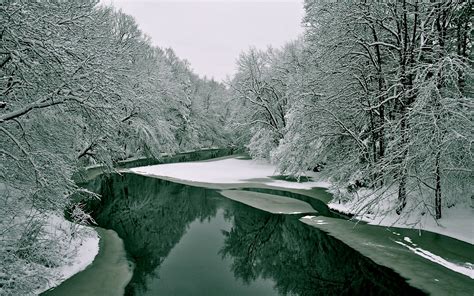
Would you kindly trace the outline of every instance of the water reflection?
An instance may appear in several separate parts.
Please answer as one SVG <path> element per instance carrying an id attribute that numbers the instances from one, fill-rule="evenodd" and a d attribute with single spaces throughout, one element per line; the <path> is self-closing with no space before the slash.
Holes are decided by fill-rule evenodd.
<path id="1" fill-rule="evenodd" d="M 114 229 L 124 241 L 127 252 L 136 265 L 133 277 L 126 290 L 126 295 L 155 295 L 160 292 L 181 290 L 163 290 L 163 287 L 190 286 L 185 295 L 221 295 L 225 294 L 244 295 L 258 291 L 258 295 L 378 295 L 423 294 L 407 285 L 405 281 L 389 269 L 377 265 L 339 241 L 314 228 L 299 222 L 297 216 L 277 215 L 264 212 L 224 198 L 215 190 L 193 187 L 131 174 L 99 178 L 86 185 L 91 189 L 102 194 L 102 200 L 89 204 L 94 217 L 100 226 Z M 197 263 L 196 258 L 210 263 L 206 268 Z M 174 277 L 179 268 L 189 270 Z M 223 276 L 227 271 L 233 276 Z"/>
<path id="2" fill-rule="evenodd" d="M 216 204 L 212 199 L 216 197 L 218 193 L 208 190 L 190 187 L 157 179 L 148 178 L 131 174 L 125 174 L 121 176 L 115 175 L 108 177 L 102 176 L 88 184 L 88 187 L 102 195 L 101 201 L 92 203 L 89 205 L 95 219 L 100 226 L 110 229 L 114 229 L 124 241 L 127 252 L 135 264 L 134 274 L 130 283 L 126 289 L 126 295 L 142 294 L 146 292 L 147 284 L 145 280 L 149 277 L 157 274 L 158 268 L 186 231 L 188 224 L 197 219 L 201 221 L 214 217 L 217 211 Z"/>
<path id="3" fill-rule="evenodd" d="M 240 278 L 245 282 L 250 282 L 259 276 L 275 279 L 275 287 L 281 295 L 389 295 L 399 295 L 404 294 L 415 295 L 423 294 L 410 287 L 394 273 L 390 270 L 379 266 L 351 249 L 341 242 L 314 228 L 303 225 L 295 216 L 281 215 L 275 215 L 253 211 L 249 211 L 241 205 L 235 205 L 233 211 L 225 213 L 234 218 L 234 226 L 231 231 L 223 233 L 226 237 L 225 245 L 221 252 L 225 256 L 230 256 L 234 258 L 232 269 L 236 277 Z"/>

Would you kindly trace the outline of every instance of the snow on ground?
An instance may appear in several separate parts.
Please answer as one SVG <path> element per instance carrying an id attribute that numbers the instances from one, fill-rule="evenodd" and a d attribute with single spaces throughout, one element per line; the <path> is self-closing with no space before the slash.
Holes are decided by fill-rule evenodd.
<path id="1" fill-rule="evenodd" d="M 348 201 L 339 203 L 338 198 L 336 198 L 327 205 L 332 209 L 347 214 L 354 214 L 355 218 L 366 222 L 373 225 L 425 230 L 455 238 L 469 243 L 474 245 L 474 209 L 468 205 L 459 205 L 449 208 L 443 208 L 442 219 L 435 220 L 426 207 L 422 203 L 412 204 L 409 203 L 401 215 L 396 214 L 395 210 L 397 203 L 397 195 L 388 190 L 380 195 L 372 192 L 368 190 L 362 189 L 357 196 Z M 347 195 L 346 192 L 341 195 Z M 334 189 L 330 190 L 334 193 Z"/>
<path id="2" fill-rule="evenodd" d="M 75 274 L 83 270 L 92 263 L 99 250 L 99 237 L 97 233 L 93 228 L 80 225 L 68 221 L 63 217 L 55 215 L 50 215 L 46 226 L 44 227 L 45 235 L 55 239 L 62 239 L 61 249 L 61 254 L 64 259 L 61 265 L 48 270 L 54 275 L 45 286 L 43 286 L 33 293 L 38 294 L 58 285 Z"/>
<path id="3" fill-rule="evenodd" d="M 330 183 L 322 181 L 294 182 L 282 180 L 275 180 L 270 177 L 278 175 L 276 167 L 263 161 L 233 158 L 227 158 L 213 161 L 197 162 L 189 162 L 165 164 L 133 168 L 129 171 L 146 176 L 167 177 L 188 181 L 204 183 L 231 184 L 250 183 L 260 183 L 271 186 L 296 189 L 310 189 L 314 187 L 322 187 L 327 188 Z M 306 175 L 314 178 L 317 175 L 309 171 Z"/>
<path id="4" fill-rule="evenodd" d="M 435 263 L 439 264 L 447 268 L 459 273 L 464 274 L 474 280 L 474 269 L 472 264 L 467 262 L 463 265 L 456 264 L 446 260 L 443 258 L 428 251 L 416 246 L 416 244 L 411 243 L 410 238 L 405 237 L 405 239 L 409 244 L 399 241 L 394 242 L 405 247 L 416 254 Z M 411 244 L 413 246 L 410 246 L 410 242 Z"/>

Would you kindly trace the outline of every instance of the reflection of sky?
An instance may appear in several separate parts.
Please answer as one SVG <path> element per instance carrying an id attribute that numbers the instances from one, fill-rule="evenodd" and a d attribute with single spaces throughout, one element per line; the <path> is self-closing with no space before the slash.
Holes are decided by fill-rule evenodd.
<path id="1" fill-rule="evenodd" d="M 296 39 L 302 33 L 301 20 L 304 13 L 302 0 L 270 1 L 211 1 L 192 0 L 182 1 L 166 1 L 106 0 L 101 3 L 112 3 L 127 13 L 135 17 L 142 30 L 152 38 L 154 44 L 163 47 L 172 47 L 180 58 L 185 58 L 190 62 L 192 67 L 199 75 L 213 77 L 218 80 L 224 80 L 226 76 L 235 72 L 235 62 L 240 52 L 252 46 L 263 49 L 270 45 L 278 47 L 289 41 Z"/>
<path id="2" fill-rule="evenodd" d="M 232 221 L 225 221 L 223 214 L 223 209 L 219 209 L 216 216 L 202 222 L 196 220 L 190 224 L 188 230 L 161 265 L 158 272 L 159 278 L 150 279 L 147 294 L 152 295 L 205 295 L 209 296 L 216 295 L 275 295 L 276 293 L 273 288 L 274 284 L 273 280 L 260 278 L 247 285 L 243 284 L 242 280 L 236 280 L 231 269 L 232 259 L 228 257 L 223 259 L 219 253 L 224 244 L 224 236 L 220 230 L 230 230 L 232 226 Z"/>

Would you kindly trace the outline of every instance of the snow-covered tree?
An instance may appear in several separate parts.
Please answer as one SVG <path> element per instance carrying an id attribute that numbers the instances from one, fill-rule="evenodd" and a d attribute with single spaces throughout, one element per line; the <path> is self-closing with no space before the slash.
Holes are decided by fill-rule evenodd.
<path id="1" fill-rule="evenodd" d="M 331 2 L 315 0 L 306 0 L 305 5 L 306 13 L 303 23 L 306 28 L 300 51 L 284 67 L 269 56 L 276 51 L 261 52 L 252 50 L 239 59 L 239 70 L 233 82 L 235 95 L 240 98 L 240 113 L 233 121 L 246 127 L 252 122 L 252 127 L 244 130 L 251 154 L 266 157 L 278 164 L 281 172 L 297 175 L 311 168 L 320 169 L 324 163 L 324 173 L 340 186 L 351 183 L 385 192 L 372 204 L 376 206 L 388 189 L 395 195 L 396 204 L 390 209 L 400 214 L 404 212 L 431 213 L 436 220 L 442 217 L 442 208 L 469 201 L 472 185 L 472 42 L 470 35 L 472 23 L 468 15 L 473 10 L 470 1 L 404 1 L 377 3 L 365 2 Z M 292 83 L 277 83 L 279 92 L 284 94 L 284 113 L 280 116 L 265 116 L 265 112 L 276 115 L 273 109 L 283 105 L 276 101 L 268 101 L 268 110 L 255 104 L 259 88 L 269 82 L 281 81 L 281 69 L 285 69 L 285 80 Z M 291 55 L 291 49 L 282 48 L 283 55 Z M 279 119 L 274 122 L 285 124 L 272 126 L 272 117 Z"/>
<path id="2" fill-rule="evenodd" d="M 0 261 L 11 263 L 8 275 L 0 275 L 0 286 L 14 294 L 21 294 L 25 291 L 33 291 L 39 283 L 39 277 L 27 277 L 28 269 L 43 264 L 51 266 L 61 263 L 52 240 L 43 236 L 45 223 L 51 213 L 59 215 L 72 203 L 72 195 L 91 195 L 76 185 L 72 178 L 73 174 L 81 168 L 91 164 L 100 164 L 112 168 L 115 161 L 131 157 L 144 156 L 159 157 L 160 153 L 200 147 L 213 144 L 226 145 L 225 134 L 217 131 L 223 119 L 218 116 L 206 116 L 207 109 L 224 110 L 224 101 L 216 97 L 225 95 L 225 87 L 221 84 L 201 79 L 192 72 L 186 63 L 168 51 L 152 46 L 149 38 L 142 33 L 133 18 L 110 7 L 99 6 L 95 0 L 65 1 L 43 1 L 35 2 L 7 0 L 0 5 L 1 38 L 0 49 L 0 208 L 1 222 Z M 210 106 L 203 108 L 206 96 Z M 178 133 L 183 130 L 187 131 L 185 137 Z M 23 270 L 18 263 L 27 266 Z"/>

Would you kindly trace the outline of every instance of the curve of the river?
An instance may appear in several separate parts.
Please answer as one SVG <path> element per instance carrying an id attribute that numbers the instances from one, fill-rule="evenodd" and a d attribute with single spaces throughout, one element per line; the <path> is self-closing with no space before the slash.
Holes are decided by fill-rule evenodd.
<path id="1" fill-rule="evenodd" d="M 88 204 L 94 217 L 101 227 L 113 229 L 124 241 L 128 259 L 136 266 L 133 276 L 125 289 L 125 295 L 324 295 L 398 295 L 402 293 L 412 295 L 428 293 L 434 295 L 471 295 L 474 281 L 467 276 L 430 261 L 413 251 L 414 245 L 455 263 L 474 262 L 474 249 L 472 245 L 444 236 L 428 232 L 382 227 L 353 222 L 331 212 L 325 204 L 331 196 L 322 189 L 306 190 L 284 190 L 261 186 L 257 183 L 221 186 L 171 181 L 125 173 L 121 175 L 100 176 L 88 183 L 87 187 L 102 195 L 102 200 Z M 122 295 L 124 290 L 108 289 L 119 277 L 99 278 L 105 273 L 114 273 L 102 268 L 114 266 L 98 257 L 91 266 L 51 291 L 46 295 Z M 286 215 L 271 213 L 224 197 L 218 189 L 240 189 L 239 194 L 252 191 L 267 195 L 276 195 L 299 200 L 308 204 L 318 212 L 312 218 L 301 215 Z M 86 285 L 90 287 L 85 294 L 72 294 Z"/>

